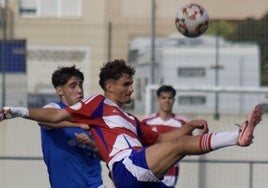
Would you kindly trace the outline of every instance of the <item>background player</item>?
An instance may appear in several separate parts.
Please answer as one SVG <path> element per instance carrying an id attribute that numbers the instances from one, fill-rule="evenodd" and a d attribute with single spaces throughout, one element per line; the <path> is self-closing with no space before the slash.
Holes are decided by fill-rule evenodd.
<path id="1" fill-rule="evenodd" d="M 152 130 L 159 133 L 163 133 L 168 132 L 181 127 L 188 122 L 187 118 L 180 115 L 177 115 L 172 112 L 173 106 L 175 101 L 176 91 L 172 86 L 168 85 L 163 85 L 158 88 L 156 92 L 157 100 L 159 108 L 158 111 L 146 117 L 141 122 L 152 127 Z M 178 180 L 179 174 L 179 164 L 178 162 L 175 166 L 166 173 L 163 180 L 161 181 L 164 183 L 163 187 L 172 188 L 176 186 Z"/>

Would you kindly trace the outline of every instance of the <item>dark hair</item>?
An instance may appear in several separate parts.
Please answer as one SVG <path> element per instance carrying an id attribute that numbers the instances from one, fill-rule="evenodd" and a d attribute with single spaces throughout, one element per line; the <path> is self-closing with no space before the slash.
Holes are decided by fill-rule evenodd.
<path id="1" fill-rule="evenodd" d="M 174 98 L 176 94 L 176 91 L 172 86 L 168 85 L 162 85 L 161 88 L 160 86 L 156 92 L 158 98 L 162 92 L 171 92 Z"/>
<path id="2" fill-rule="evenodd" d="M 99 79 L 99 84 L 104 91 L 105 89 L 105 82 L 112 79 L 115 80 L 117 80 L 121 78 L 123 74 L 127 74 L 131 76 L 133 76 L 135 73 L 135 68 L 129 65 L 127 65 L 125 60 L 121 59 L 120 60 L 116 59 L 114 61 L 110 61 L 104 64 L 102 68 L 100 68 Z"/>
<path id="3" fill-rule="evenodd" d="M 71 77 L 77 77 L 81 78 L 82 81 L 84 81 L 84 76 L 82 72 L 78 69 L 77 69 L 75 65 L 74 65 L 70 67 L 58 67 L 58 69 L 57 70 L 53 72 L 52 77 L 52 83 L 55 88 L 62 85 L 66 84 Z"/>

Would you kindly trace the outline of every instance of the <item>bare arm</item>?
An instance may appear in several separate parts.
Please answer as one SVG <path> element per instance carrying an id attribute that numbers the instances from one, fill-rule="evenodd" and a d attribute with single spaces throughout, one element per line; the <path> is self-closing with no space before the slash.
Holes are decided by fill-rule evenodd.
<path id="1" fill-rule="evenodd" d="M 61 121 L 63 122 L 55 123 L 39 122 L 37 123 L 41 126 L 45 126 L 44 127 L 53 129 L 56 128 L 71 127 L 77 127 L 81 128 L 85 130 L 88 130 L 89 128 L 90 127 L 86 124 L 78 124 L 68 121 Z"/>
<path id="2" fill-rule="evenodd" d="M 39 109 L 28 109 L 29 111 L 29 115 L 24 117 L 24 118 L 32 120 L 41 122 L 54 123 L 58 123 L 65 120 L 69 120 L 71 119 L 71 115 L 65 110 L 64 109 L 46 108 L 41 108 Z"/>
<path id="3" fill-rule="evenodd" d="M 162 142 L 178 138 L 178 137 L 186 135 L 189 135 L 190 132 L 191 134 L 193 130 L 198 129 L 202 130 L 202 132 L 201 134 L 207 133 L 208 131 L 208 126 L 206 121 L 204 120 L 194 120 L 189 122 L 180 128 L 172 131 L 170 131 L 166 133 L 161 134 L 158 139 L 157 142 Z"/>
<path id="4" fill-rule="evenodd" d="M 0 115 L 1 113 L 0 120 L 7 119 L 9 119 L 18 117 L 22 117 L 28 119 L 40 122 L 54 123 L 58 123 L 65 120 L 67 121 L 71 119 L 72 118 L 70 114 L 65 110 L 63 109 L 47 108 L 43 108 L 29 109 L 21 107 L 5 107 L 2 109 L 0 109 Z"/>

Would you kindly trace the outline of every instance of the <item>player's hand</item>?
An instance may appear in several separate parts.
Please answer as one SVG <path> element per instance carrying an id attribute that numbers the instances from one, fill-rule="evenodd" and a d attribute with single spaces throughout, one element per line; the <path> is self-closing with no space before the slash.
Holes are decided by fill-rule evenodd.
<path id="1" fill-rule="evenodd" d="M 83 144 L 87 145 L 93 149 L 97 148 L 96 147 L 95 143 L 87 134 L 83 133 L 75 133 L 75 135 L 76 139 L 79 144 Z"/>
<path id="2" fill-rule="evenodd" d="M 0 121 L 4 121 L 2 120 L 7 119 L 7 115 L 11 112 L 11 109 L 6 107 L 2 108 L 0 110 Z"/>
<path id="3" fill-rule="evenodd" d="M 76 139 L 79 144 L 83 144 L 88 146 L 91 147 L 97 157 L 101 160 L 103 160 L 103 159 L 99 152 L 93 139 L 86 134 L 84 133 L 75 133 L 75 135 Z"/>
<path id="4" fill-rule="evenodd" d="M 4 120 L 5 118 L 4 112 L 3 109 L 0 109 L 0 121 Z"/>
<path id="5" fill-rule="evenodd" d="M 0 121 L 1 121 L 5 119 L 10 119 L 18 117 L 24 117 L 29 116 L 29 110 L 27 108 L 23 107 L 4 107 L 0 109 Z"/>
<path id="6" fill-rule="evenodd" d="M 189 122 L 189 124 L 192 128 L 192 132 L 193 131 L 196 129 L 201 130 L 201 134 L 204 134 L 209 132 L 207 121 L 200 119 L 202 120 L 193 120 Z"/>

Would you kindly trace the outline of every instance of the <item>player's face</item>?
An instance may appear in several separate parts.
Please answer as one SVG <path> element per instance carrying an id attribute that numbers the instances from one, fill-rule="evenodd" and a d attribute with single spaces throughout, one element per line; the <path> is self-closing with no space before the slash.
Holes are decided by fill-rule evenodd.
<path id="1" fill-rule="evenodd" d="M 133 88 L 132 83 L 133 85 L 133 78 L 127 74 L 123 74 L 121 78 L 118 80 L 109 81 L 107 84 L 107 89 L 105 93 L 106 97 L 108 98 L 120 106 L 124 104 L 132 102 L 131 101 L 131 95 L 133 92 L 134 91 Z"/>
<path id="2" fill-rule="evenodd" d="M 62 102 L 69 106 L 74 104 L 83 99 L 83 81 L 78 77 L 71 77 L 65 85 L 57 87 L 56 90 L 61 99 Z"/>
<path id="3" fill-rule="evenodd" d="M 172 108 L 175 101 L 174 97 L 173 97 L 171 92 L 161 92 L 159 97 L 158 98 L 158 102 L 160 110 L 166 112 L 172 112 Z"/>

